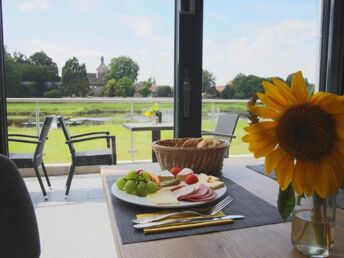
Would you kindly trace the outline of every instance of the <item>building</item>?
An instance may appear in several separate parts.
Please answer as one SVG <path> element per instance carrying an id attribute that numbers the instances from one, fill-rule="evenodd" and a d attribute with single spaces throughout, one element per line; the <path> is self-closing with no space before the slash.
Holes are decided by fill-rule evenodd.
<path id="1" fill-rule="evenodd" d="M 104 78 L 105 74 L 108 70 L 108 68 L 104 62 L 104 58 L 105 57 L 101 56 L 101 62 L 97 69 L 96 68 L 96 73 L 87 73 L 87 75 L 89 82 L 90 87 L 90 91 L 93 95 L 98 96 L 102 95 L 104 84 Z"/>

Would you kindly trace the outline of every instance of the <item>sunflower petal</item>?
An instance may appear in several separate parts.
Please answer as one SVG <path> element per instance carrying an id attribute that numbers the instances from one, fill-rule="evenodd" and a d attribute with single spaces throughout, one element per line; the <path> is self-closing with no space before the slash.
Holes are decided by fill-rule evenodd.
<path id="1" fill-rule="evenodd" d="M 274 135 L 275 135 L 275 131 L 270 130 L 263 133 L 252 133 L 246 134 L 246 135 L 242 137 L 242 141 L 247 143 L 251 143 L 255 142 L 264 141 L 266 140 L 266 137 L 270 137 Z"/>
<path id="2" fill-rule="evenodd" d="M 299 195 L 301 195 L 304 193 L 305 177 L 305 162 L 300 160 L 296 160 L 298 161 L 296 162 L 293 176 L 293 180 L 292 180 L 295 192 Z"/>
<path id="3" fill-rule="evenodd" d="M 302 103 L 307 101 L 307 86 L 301 71 L 297 71 L 299 72 L 294 73 L 293 77 L 292 75 L 291 87 L 298 101 Z"/>
<path id="4" fill-rule="evenodd" d="M 272 78 L 273 83 L 277 86 L 277 88 L 282 95 L 287 99 L 289 100 L 289 104 L 296 104 L 298 103 L 297 99 L 294 94 L 290 87 L 283 81 L 276 78 Z"/>
<path id="5" fill-rule="evenodd" d="M 280 103 L 281 106 L 288 106 L 288 101 L 281 95 L 276 86 L 275 86 L 267 81 L 263 81 L 262 84 L 265 91 L 265 94 L 269 97 L 270 97 L 276 101 L 276 102 Z"/>
<path id="6" fill-rule="evenodd" d="M 281 116 L 273 110 L 267 108 L 263 108 L 251 105 L 248 105 L 248 110 L 257 116 L 264 118 L 277 119 Z"/>
<path id="7" fill-rule="evenodd" d="M 275 169 L 279 162 L 283 157 L 284 155 L 284 151 L 279 147 L 278 147 L 266 157 L 265 162 L 265 171 L 268 175 L 269 174 Z"/>
<path id="8" fill-rule="evenodd" d="M 244 128 L 245 131 L 251 133 L 258 133 L 263 132 L 267 130 L 273 130 L 277 126 L 277 122 L 271 121 L 265 121 L 250 125 Z"/>
<path id="9" fill-rule="evenodd" d="M 280 186 L 280 187 L 283 191 L 288 187 L 292 180 L 294 171 L 294 158 L 290 155 L 285 155 L 283 161 L 279 162 L 278 166 L 276 168 L 276 178 Z"/>
<path id="10" fill-rule="evenodd" d="M 277 141 L 275 137 L 274 137 L 264 141 L 251 143 L 249 145 L 249 150 L 254 153 L 255 158 L 263 157 L 268 155 L 269 154 L 273 151 L 277 144 Z"/>
<path id="11" fill-rule="evenodd" d="M 307 196 L 311 196 L 311 195 L 313 192 L 313 187 L 312 183 L 314 180 L 314 174 L 316 174 L 320 167 L 321 166 L 317 165 L 313 162 L 305 162 L 305 168 L 304 183 L 305 181 L 304 188 L 304 192 Z"/>
<path id="12" fill-rule="evenodd" d="M 286 108 L 282 106 L 278 103 L 276 102 L 272 99 L 265 95 L 265 94 L 257 92 L 258 93 L 256 93 L 258 97 L 262 102 L 264 104 L 269 108 L 276 111 L 281 112 L 285 111 Z"/>

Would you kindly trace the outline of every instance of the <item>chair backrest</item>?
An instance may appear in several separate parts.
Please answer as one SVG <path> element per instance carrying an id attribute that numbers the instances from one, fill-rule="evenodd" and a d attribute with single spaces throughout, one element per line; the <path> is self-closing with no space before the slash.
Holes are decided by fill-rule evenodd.
<path id="1" fill-rule="evenodd" d="M 69 131 L 66 125 L 65 120 L 63 116 L 60 116 L 58 119 L 60 127 L 61 127 L 65 137 L 66 141 L 70 141 L 71 139 Z M 74 155 L 75 151 L 74 145 L 72 143 L 68 143 L 68 146 L 70 150 L 72 156 Z"/>
<path id="2" fill-rule="evenodd" d="M 40 143 L 38 144 L 37 145 L 34 156 L 34 160 L 39 164 L 42 162 L 43 156 L 43 152 L 46 140 L 53 120 L 53 117 L 51 116 L 45 118 L 42 129 L 41 130 L 39 138 Z"/>
<path id="3" fill-rule="evenodd" d="M 0 257 L 23 257 L 38 258 L 40 255 L 40 243 L 39 234 L 35 212 L 30 196 L 23 179 L 14 163 L 7 157 L 0 155 L 1 180 L 0 181 L 0 205 L 1 209 L 0 216 Z"/>
<path id="4" fill-rule="evenodd" d="M 238 114 L 228 113 L 224 113 L 219 116 L 217 124 L 215 131 L 216 133 L 229 134 L 233 135 L 239 118 Z"/>

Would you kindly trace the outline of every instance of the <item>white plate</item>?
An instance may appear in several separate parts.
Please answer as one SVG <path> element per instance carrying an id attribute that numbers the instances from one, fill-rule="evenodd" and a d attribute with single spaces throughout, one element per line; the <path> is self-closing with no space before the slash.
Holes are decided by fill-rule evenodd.
<path id="1" fill-rule="evenodd" d="M 141 206 L 159 208 L 181 208 L 198 206 L 203 204 L 210 203 L 220 198 L 225 194 L 227 189 L 226 186 L 216 190 L 214 191 L 217 193 L 217 197 L 214 199 L 209 201 L 195 202 L 189 202 L 181 201 L 177 204 L 173 204 L 159 205 L 151 203 L 146 197 L 141 197 L 134 195 L 129 194 L 124 191 L 118 189 L 114 182 L 111 188 L 111 191 L 114 196 L 123 201 L 133 204 Z"/>

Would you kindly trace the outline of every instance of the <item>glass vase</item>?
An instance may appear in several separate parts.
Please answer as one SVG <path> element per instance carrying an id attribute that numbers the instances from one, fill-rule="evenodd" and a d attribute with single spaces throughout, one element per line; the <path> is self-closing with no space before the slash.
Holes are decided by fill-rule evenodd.
<path id="1" fill-rule="evenodd" d="M 326 198 L 321 198 L 316 193 L 311 196 L 300 199 L 294 209 L 292 216 L 292 221 L 291 238 L 293 246 L 299 251 L 305 255 L 311 257 L 326 257 L 330 255 L 330 251 L 334 244 L 334 232 L 336 208 L 336 196 L 329 196 Z"/>

